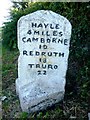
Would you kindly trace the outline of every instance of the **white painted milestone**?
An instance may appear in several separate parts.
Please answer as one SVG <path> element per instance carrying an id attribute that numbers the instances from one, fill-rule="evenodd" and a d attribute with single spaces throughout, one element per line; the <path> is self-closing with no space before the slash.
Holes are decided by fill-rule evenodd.
<path id="1" fill-rule="evenodd" d="M 67 68 L 68 64 L 69 49 L 71 33 L 71 25 L 69 21 L 64 17 L 51 11 L 46 10 L 40 10 L 22 17 L 19 19 L 18 24 L 18 48 L 20 52 L 20 53 L 18 61 L 18 78 L 16 81 L 16 90 L 19 96 L 21 106 L 22 110 L 30 113 L 44 109 L 45 109 L 49 106 L 51 106 L 56 103 L 62 100 L 64 96 L 65 91 L 66 75 Z"/>

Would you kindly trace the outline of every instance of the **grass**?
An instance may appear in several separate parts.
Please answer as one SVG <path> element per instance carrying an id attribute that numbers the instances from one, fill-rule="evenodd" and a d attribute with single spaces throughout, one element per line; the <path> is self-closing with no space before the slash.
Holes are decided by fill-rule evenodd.
<path id="1" fill-rule="evenodd" d="M 7 99 L 3 101 L 3 106 L 2 104 L 3 112 L 3 120 L 7 119 L 11 119 L 16 118 L 14 119 L 20 118 L 22 120 L 33 119 L 46 119 L 53 120 L 51 119 L 62 120 L 71 120 L 75 119 L 80 120 L 87 120 L 87 112 L 88 107 L 87 103 L 83 101 L 76 97 L 74 97 L 68 98 L 65 94 L 65 99 L 61 102 L 49 108 L 47 108 L 47 110 L 42 111 L 31 114 L 25 113 L 27 112 L 22 112 L 22 110 L 21 110 L 18 96 L 16 95 L 15 86 L 15 81 L 17 77 L 17 63 L 19 52 L 16 50 L 12 51 L 6 50 L 8 49 L 3 48 L 3 55 L 2 62 L 3 60 L 2 71 L 2 75 L 3 85 L 2 83 L 3 89 L 3 96 L 6 96 L 7 98 Z"/>

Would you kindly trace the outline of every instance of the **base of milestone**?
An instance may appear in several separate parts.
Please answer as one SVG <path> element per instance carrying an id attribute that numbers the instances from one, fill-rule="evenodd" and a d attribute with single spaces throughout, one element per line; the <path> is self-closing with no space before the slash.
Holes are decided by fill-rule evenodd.
<path id="1" fill-rule="evenodd" d="M 66 91 L 53 91 L 52 88 L 49 92 L 49 90 L 46 90 L 46 92 L 40 91 L 40 88 L 38 88 L 36 92 L 34 84 L 32 88 L 32 85 L 29 84 L 24 86 L 20 86 L 19 79 L 16 79 L 16 92 L 18 96 L 19 94 L 20 103 L 22 110 L 22 111 L 26 112 L 31 113 L 42 110 L 45 110 L 46 108 L 51 106 L 61 101 L 62 99 L 63 101 L 64 96 L 64 92 Z"/>

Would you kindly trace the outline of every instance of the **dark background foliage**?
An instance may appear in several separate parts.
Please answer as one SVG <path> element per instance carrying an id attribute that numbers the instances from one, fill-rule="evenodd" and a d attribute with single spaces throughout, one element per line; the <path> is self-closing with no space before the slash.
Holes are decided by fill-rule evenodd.
<path id="1" fill-rule="evenodd" d="M 35 3 L 30 3 L 30 4 L 26 2 L 27 3 L 14 3 L 13 8 L 10 13 L 11 17 L 9 22 L 3 23 L 5 24 L 2 31 L 3 45 L 5 47 L 8 49 L 14 51 L 12 50 L 17 49 L 17 23 L 18 19 L 22 16 L 33 12 L 37 10 L 51 10 L 65 17 L 71 22 L 72 26 L 72 31 L 71 42 L 68 68 L 67 74 L 66 79 L 67 77 L 66 90 L 65 99 L 71 99 L 73 96 L 75 99 L 79 99 L 79 101 L 85 101 L 88 105 L 90 102 L 90 74 L 89 70 L 90 62 L 89 58 L 90 54 L 90 38 L 89 34 L 90 24 L 90 7 L 89 3 L 69 3 L 53 2 L 39 3 L 41 2 Z"/>

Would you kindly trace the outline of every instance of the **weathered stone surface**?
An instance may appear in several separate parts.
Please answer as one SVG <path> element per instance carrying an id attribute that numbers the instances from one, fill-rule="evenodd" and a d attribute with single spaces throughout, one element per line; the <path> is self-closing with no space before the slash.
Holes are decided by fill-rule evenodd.
<path id="1" fill-rule="evenodd" d="M 65 90 L 65 86 L 66 80 L 65 80 L 68 62 L 69 50 L 70 39 L 71 33 L 71 25 L 69 21 L 64 17 L 51 11 L 45 10 L 47 11 L 41 10 L 40 10 L 22 17 L 19 19 L 18 24 L 18 48 L 20 52 L 20 55 L 18 61 L 18 78 L 16 81 L 16 90 L 19 95 L 20 101 L 21 106 L 23 111 L 29 112 L 33 112 L 41 110 L 58 102 L 63 99 Z"/>

